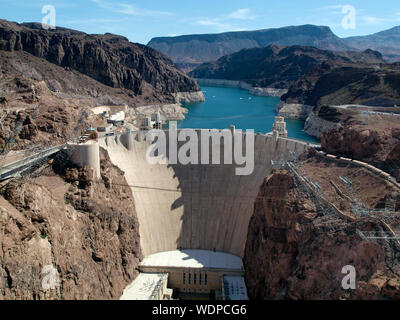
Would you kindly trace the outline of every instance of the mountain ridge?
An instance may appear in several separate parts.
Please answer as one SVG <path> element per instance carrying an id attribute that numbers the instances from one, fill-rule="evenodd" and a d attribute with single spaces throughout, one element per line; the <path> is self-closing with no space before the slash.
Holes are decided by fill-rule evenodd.
<path id="1" fill-rule="evenodd" d="M 312 46 L 321 49 L 336 51 L 359 50 L 371 49 L 381 51 L 389 62 L 400 61 L 400 41 L 392 48 L 381 50 L 381 46 L 363 46 L 357 45 L 357 41 L 361 41 L 357 37 L 341 38 L 334 34 L 330 28 L 326 26 L 309 25 L 292 26 L 277 28 L 273 28 L 250 31 L 243 31 L 207 34 L 200 34 L 184 35 L 173 37 L 158 37 L 151 39 L 148 45 L 170 57 L 176 64 L 180 68 L 185 71 L 191 71 L 201 63 L 214 61 L 223 56 L 237 52 L 243 49 L 250 48 L 264 47 L 270 44 L 289 46 L 295 45 Z M 391 33 L 400 27 L 396 27 L 382 32 L 385 36 L 385 33 Z M 364 36 L 363 41 L 374 41 L 368 40 L 370 36 Z"/>
<path id="2" fill-rule="evenodd" d="M 43 30 L 38 23 L 19 24 L 0 19 L 0 50 L 11 51 L 24 51 L 62 67 L 68 67 L 78 71 L 110 87 L 129 89 L 136 95 L 140 95 L 147 90 L 154 90 L 160 93 L 195 92 L 200 90 L 197 84 L 183 73 L 175 68 L 174 64 L 169 58 L 155 50 L 144 45 L 131 43 L 124 37 L 111 34 L 97 35 L 90 35 L 79 31 L 63 28 L 57 28 L 53 30 Z M 175 81 L 166 81 L 167 77 Z"/>
<path id="3" fill-rule="evenodd" d="M 389 62 L 400 61 L 400 26 L 395 26 L 395 27 L 366 36 L 355 36 L 342 39 L 350 46 L 355 49 L 362 50 L 369 48 L 371 49 L 378 50 L 384 54 Z"/>
<path id="4" fill-rule="evenodd" d="M 254 87 L 269 87 L 281 89 L 287 89 L 299 79 L 313 69 L 324 62 L 359 63 L 374 63 L 378 64 L 385 63 L 380 53 L 375 51 L 369 50 L 362 52 L 336 52 L 304 46 L 295 46 L 285 47 L 274 45 L 270 45 L 262 48 L 243 49 L 238 52 L 222 57 L 217 61 L 203 64 L 188 74 L 194 78 L 213 79 L 220 79 L 240 81 L 244 81 L 250 84 Z"/>
<path id="5" fill-rule="evenodd" d="M 323 26 L 317 26 L 309 25 L 282 27 L 284 28 L 272 28 L 253 31 L 243 31 L 214 34 L 192 35 L 187 35 L 168 38 L 164 37 L 158 38 L 153 38 L 147 45 L 167 55 L 181 68 L 184 69 L 186 64 L 190 67 L 198 65 L 202 63 L 216 60 L 222 56 L 236 52 L 246 48 L 263 47 L 272 44 L 285 46 L 294 45 L 301 45 L 314 46 L 323 49 L 329 49 L 338 48 L 341 50 L 345 50 L 349 49 L 348 45 L 333 33 L 329 27 Z"/>

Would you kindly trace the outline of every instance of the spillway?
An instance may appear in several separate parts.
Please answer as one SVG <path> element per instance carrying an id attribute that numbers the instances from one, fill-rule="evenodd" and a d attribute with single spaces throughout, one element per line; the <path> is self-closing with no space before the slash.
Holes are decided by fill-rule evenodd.
<path id="1" fill-rule="evenodd" d="M 168 163 L 169 154 L 166 152 L 167 164 L 150 164 L 145 157 L 152 143 L 145 140 L 143 132 L 132 132 L 99 140 L 100 146 L 108 151 L 112 163 L 125 172 L 125 178 L 132 189 L 140 226 L 141 247 L 145 256 L 160 252 L 172 251 L 178 249 L 199 249 L 220 251 L 243 257 L 249 222 L 253 212 L 254 203 L 259 191 L 259 187 L 272 168 L 271 161 L 285 161 L 294 154 L 299 155 L 308 148 L 308 144 L 302 141 L 262 134 L 254 134 L 254 172 L 249 175 L 236 175 L 236 164 L 214 164 L 210 165 L 194 164 L 185 165 Z M 225 143 L 221 138 L 220 152 L 223 163 Z M 243 155 L 246 151 L 245 133 L 243 133 Z M 202 130 L 195 130 L 200 141 Z M 185 142 L 178 142 L 179 149 Z M 201 148 L 199 147 L 199 159 L 201 156 Z"/>

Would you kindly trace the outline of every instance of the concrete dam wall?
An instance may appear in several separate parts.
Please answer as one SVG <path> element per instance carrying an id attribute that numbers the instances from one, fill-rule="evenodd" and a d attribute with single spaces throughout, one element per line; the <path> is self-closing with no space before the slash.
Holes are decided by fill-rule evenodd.
<path id="1" fill-rule="evenodd" d="M 133 192 L 140 225 L 141 245 L 145 256 L 155 253 L 180 249 L 200 249 L 221 251 L 243 257 L 249 222 L 253 212 L 254 203 L 259 191 L 259 187 L 272 168 L 271 160 L 280 161 L 289 159 L 292 155 L 291 150 L 298 155 L 304 152 L 308 147 L 307 143 L 286 138 L 275 138 L 271 135 L 254 134 L 255 161 L 253 174 L 249 175 L 236 175 L 237 164 L 191 164 L 185 165 L 168 163 L 169 154 L 164 155 L 168 159 L 166 164 L 150 164 L 147 160 L 146 155 L 152 143 L 146 141 L 143 132 L 132 132 L 118 136 L 102 138 L 99 142 L 101 147 L 107 150 L 112 162 L 125 172 L 125 177 Z M 222 163 L 224 163 L 224 139 L 221 139 L 220 153 Z M 246 154 L 246 133 L 242 133 L 243 156 Z M 211 130 L 196 130 L 200 142 L 201 132 Z M 186 142 L 178 142 L 179 149 Z M 199 159 L 201 156 L 201 149 L 199 145 Z"/>

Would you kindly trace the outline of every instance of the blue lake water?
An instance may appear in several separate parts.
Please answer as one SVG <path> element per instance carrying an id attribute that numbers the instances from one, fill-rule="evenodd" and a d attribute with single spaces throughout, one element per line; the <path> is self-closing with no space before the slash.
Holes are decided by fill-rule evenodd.
<path id="1" fill-rule="evenodd" d="M 201 86 L 207 101 L 200 103 L 190 104 L 185 106 L 189 111 L 185 120 L 179 122 L 178 127 L 183 128 L 228 129 L 231 125 L 235 125 L 238 130 L 254 129 L 255 132 L 266 133 L 272 131 L 272 127 L 276 113 L 275 108 L 280 98 L 253 96 L 248 91 L 237 88 Z M 290 137 L 312 142 L 318 141 L 303 131 L 304 121 L 286 119 L 287 124 L 288 136 Z"/>

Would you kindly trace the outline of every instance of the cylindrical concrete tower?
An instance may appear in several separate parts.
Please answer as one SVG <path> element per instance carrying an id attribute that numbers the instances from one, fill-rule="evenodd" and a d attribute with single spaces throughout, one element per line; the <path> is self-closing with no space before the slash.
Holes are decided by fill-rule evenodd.
<path id="1" fill-rule="evenodd" d="M 82 144 L 74 144 L 70 146 L 74 149 L 71 160 L 75 164 L 80 167 L 91 166 L 94 170 L 96 178 L 100 178 L 100 163 L 99 146 L 98 142 L 94 141 L 89 141 L 88 143 Z"/>

